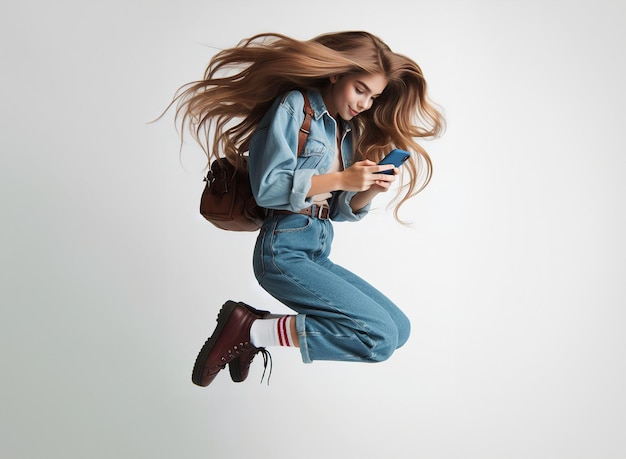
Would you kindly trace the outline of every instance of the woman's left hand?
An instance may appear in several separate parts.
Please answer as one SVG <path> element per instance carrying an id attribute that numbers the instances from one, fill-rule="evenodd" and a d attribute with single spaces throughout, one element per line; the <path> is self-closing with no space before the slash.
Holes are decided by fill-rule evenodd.
<path id="1" fill-rule="evenodd" d="M 388 191 L 392 184 L 396 180 L 396 176 L 400 173 L 398 168 L 392 168 L 393 175 L 389 174 L 376 174 L 381 177 L 376 180 L 372 186 L 372 191 L 380 192 L 384 192 Z"/>

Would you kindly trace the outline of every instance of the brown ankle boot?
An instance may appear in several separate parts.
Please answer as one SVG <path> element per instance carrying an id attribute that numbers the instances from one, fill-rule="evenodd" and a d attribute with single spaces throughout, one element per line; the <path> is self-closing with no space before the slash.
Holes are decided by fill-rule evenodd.
<path id="1" fill-rule="evenodd" d="M 249 365 L 251 359 L 258 350 L 250 342 L 250 330 L 252 323 L 260 317 L 249 310 L 246 304 L 227 301 L 223 306 L 218 315 L 216 328 L 211 336 L 207 340 L 198 355 L 192 373 L 192 380 L 194 384 L 201 386 L 208 386 L 225 366 L 242 355 L 246 356 L 245 364 Z"/>

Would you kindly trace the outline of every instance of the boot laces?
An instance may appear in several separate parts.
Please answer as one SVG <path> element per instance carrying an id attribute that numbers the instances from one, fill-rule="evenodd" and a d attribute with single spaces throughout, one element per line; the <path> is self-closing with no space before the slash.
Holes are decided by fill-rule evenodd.
<path id="1" fill-rule="evenodd" d="M 269 364 L 269 370 L 267 380 L 267 385 L 269 386 L 272 370 L 272 361 L 271 354 L 264 348 L 258 348 L 257 353 L 261 354 L 263 358 L 263 364 L 264 368 L 260 383 L 262 384 L 265 377 L 268 366 Z"/>

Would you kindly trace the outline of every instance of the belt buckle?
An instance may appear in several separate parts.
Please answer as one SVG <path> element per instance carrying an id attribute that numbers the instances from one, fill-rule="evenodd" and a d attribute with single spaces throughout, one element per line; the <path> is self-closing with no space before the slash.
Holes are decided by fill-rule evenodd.
<path id="1" fill-rule="evenodd" d="M 314 210 L 315 208 L 314 216 L 319 219 L 323 220 L 327 220 L 329 217 L 329 207 L 325 206 L 315 206 Z"/>

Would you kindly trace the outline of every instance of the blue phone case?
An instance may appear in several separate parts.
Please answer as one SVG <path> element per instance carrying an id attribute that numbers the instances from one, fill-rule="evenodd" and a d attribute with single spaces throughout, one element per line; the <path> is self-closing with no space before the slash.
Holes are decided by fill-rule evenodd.
<path id="1" fill-rule="evenodd" d="M 388 154 L 378 163 L 379 165 L 392 164 L 396 167 L 400 167 L 410 156 L 410 152 L 404 150 L 398 149 L 394 149 Z M 378 173 L 390 175 L 393 174 L 393 170 L 387 170 L 389 171 L 376 172 Z"/>

